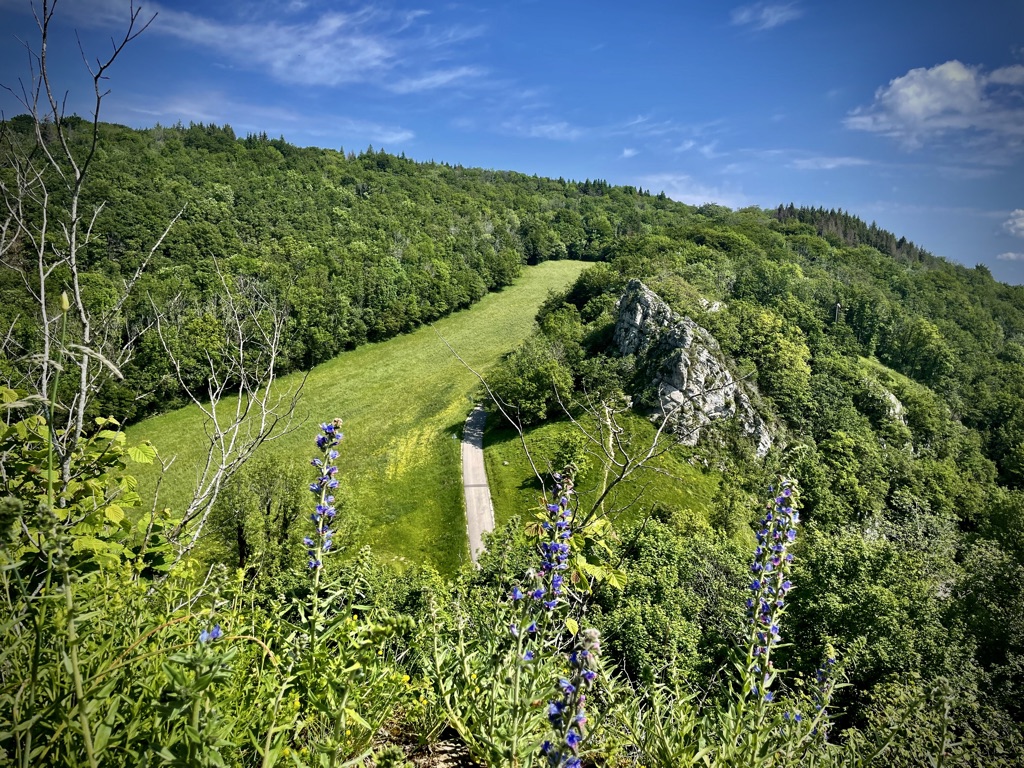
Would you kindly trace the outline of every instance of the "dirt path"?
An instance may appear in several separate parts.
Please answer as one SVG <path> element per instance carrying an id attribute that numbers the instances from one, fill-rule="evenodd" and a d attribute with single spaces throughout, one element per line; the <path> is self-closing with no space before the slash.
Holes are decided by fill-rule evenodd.
<path id="1" fill-rule="evenodd" d="M 494 530 L 494 513 L 485 470 L 483 454 L 483 431 L 486 419 L 486 412 L 479 404 L 471 412 L 465 424 L 462 445 L 462 466 L 467 525 L 471 558 L 474 564 L 477 564 L 479 554 L 483 548 L 483 534 Z"/>

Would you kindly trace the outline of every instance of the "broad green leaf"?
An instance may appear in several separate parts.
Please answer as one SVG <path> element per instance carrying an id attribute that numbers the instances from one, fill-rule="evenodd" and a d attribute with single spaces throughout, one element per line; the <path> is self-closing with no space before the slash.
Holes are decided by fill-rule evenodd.
<path id="1" fill-rule="evenodd" d="M 97 552 L 106 550 L 107 543 L 95 537 L 86 535 L 75 538 L 73 545 L 74 551 L 92 551 Z"/>
<path id="2" fill-rule="evenodd" d="M 119 505 L 111 504 L 105 508 L 104 512 L 106 519 L 115 524 L 119 524 L 125 519 L 125 513 Z"/>
<path id="3" fill-rule="evenodd" d="M 141 464 L 150 464 L 155 460 L 157 453 L 155 447 L 148 443 L 143 443 L 138 445 L 128 447 L 127 452 L 132 461 Z"/>
<path id="4" fill-rule="evenodd" d="M 574 618 L 570 617 L 565 620 L 566 628 L 569 630 L 570 634 L 574 636 L 578 634 L 579 628 L 578 622 Z"/>

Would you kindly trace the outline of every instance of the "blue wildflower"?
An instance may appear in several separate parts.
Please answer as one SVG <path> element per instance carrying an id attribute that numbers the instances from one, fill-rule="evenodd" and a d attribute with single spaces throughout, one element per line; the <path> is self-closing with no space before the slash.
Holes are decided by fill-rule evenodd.
<path id="1" fill-rule="evenodd" d="M 752 626 L 748 667 L 752 670 L 763 665 L 770 670 L 770 649 L 780 642 L 781 625 L 780 621 L 785 611 L 785 596 L 794 586 L 788 577 L 794 557 L 787 550 L 796 538 L 797 514 L 795 510 L 796 494 L 795 483 L 783 479 L 760 523 L 751 571 L 756 577 L 748 587 L 755 594 L 747 600 L 748 615 Z M 772 678 L 768 677 L 762 683 L 761 692 L 765 701 L 771 701 L 774 694 L 767 690 Z M 756 697 L 758 686 L 751 686 Z"/>

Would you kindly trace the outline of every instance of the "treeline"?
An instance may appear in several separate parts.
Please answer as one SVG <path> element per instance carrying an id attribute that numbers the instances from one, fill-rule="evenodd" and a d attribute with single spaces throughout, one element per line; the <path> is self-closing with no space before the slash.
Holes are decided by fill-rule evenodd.
<path id="1" fill-rule="evenodd" d="M 845 352 L 872 357 L 938 392 L 954 417 L 977 432 L 1003 483 L 1024 482 L 1024 411 L 1020 397 L 1024 331 L 1023 288 L 997 284 L 983 267 L 968 269 L 930 255 L 915 245 L 841 211 L 780 206 L 776 211 L 687 206 L 633 187 L 615 187 L 600 179 L 577 182 L 409 160 L 371 147 L 358 153 L 295 146 L 260 133 L 239 139 L 229 126 L 196 124 L 138 130 L 102 123 L 100 142 L 85 191 L 88 203 L 103 206 L 84 257 L 86 297 L 99 309 L 112 304 L 163 228 L 182 211 L 123 309 L 126 338 L 173 305 L 177 348 L 198 358 L 185 361 L 184 370 L 200 383 L 208 363 L 198 352 L 218 330 L 213 320 L 227 281 L 242 278 L 287 317 L 279 371 L 310 367 L 350 347 L 398 334 L 463 307 L 513 280 L 523 264 L 561 258 L 626 262 L 633 273 L 672 270 L 675 289 L 701 293 L 713 299 L 739 299 L 773 313 L 811 340 L 825 336 Z M 96 415 L 118 414 L 129 421 L 179 402 L 180 394 L 161 344 L 147 331 L 121 382 L 109 382 L 95 405 Z M 0 324 L 26 356 L 37 351 L 36 309 L 16 269 L 0 274 Z M 805 387 L 773 372 L 773 366 L 749 339 L 735 349 L 799 421 L 806 402 Z M 17 116 L 2 127 L 31 144 L 31 120 Z M 86 141 L 89 125 L 69 117 L 71 141 Z M 29 247 L 7 254 L 31 272 Z"/>
<path id="2" fill-rule="evenodd" d="M 856 216 L 841 210 L 803 207 L 797 208 L 791 203 L 787 206 L 779 205 L 774 214 L 775 218 L 781 222 L 793 221 L 811 225 L 817 234 L 837 246 L 853 246 L 865 244 L 904 263 L 923 263 L 935 261 L 935 256 L 902 236 L 898 238 L 892 233 L 878 227 L 873 221 L 869 226 Z"/>
<path id="3" fill-rule="evenodd" d="M 608 210 L 627 202 L 601 182 L 577 184 L 409 160 L 370 148 L 358 154 L 296 146 L 261 134 L 238 139 L 229 126 L 193 124 L 138 130 L 104 123 L 83 194 L 89 209 L 102 205 L 89 246 L 79 255 L 87 301 L 100 309 L 113 304 L 166 225 L 181 214 L 155 253 L 123 311 L 125 339 L 174 306 L 175 347 L 200 359 L 184 361 L 199 385 L 207 364 L 200 351 L 218 330 L 213 319 L 227 285 L 243 278 L 273 308 L 288 316 L 279 371 L 309 367 L 351 347 L 404 332 L 470 304 L 515 279 L 523 264 L 563 257 L 597 258 L 603 243 L 614 235 Z M 163 349 L 153 333 L 145 332 L 122 382 L 109 382 L 95 403 L 95 415 L 115 413 L 132 420 L 182 401 Z M 27 242 L 7 253 L 12 268 L 0 275 L 0 323 L 25 358 L 39 351 L 35 305 L 18 270 L 34 273 L 34 253 Z M 8 139 L 32 152 L 32 121 L 22 115 L 2 125 Z M 87 142 L 91 126 L 73 117 L 65 122 L 72 145 Z M 554 200 L 561 207 L 572 201 L 552 229 L 548 214 Z M 29 229 L 38 228 L 39 210 L 28 210 Z M 6 182 L 13 182 L 13 169 L 5 168 Z"/>

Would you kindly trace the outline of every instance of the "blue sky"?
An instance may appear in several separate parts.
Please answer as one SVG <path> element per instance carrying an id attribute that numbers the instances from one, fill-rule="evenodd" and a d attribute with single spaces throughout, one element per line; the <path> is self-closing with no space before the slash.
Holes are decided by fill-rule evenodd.
<path id="1" fill-rule="evenodd" d="M 112 71 L 103 118 L 139 127 L 183 121 L 230 123 L 239 134 L 263 131 L 299 144 L 360 150 L 370 145 L 419 159 L 641 186 L 691 204 L 711 201 L 734 207 L 788 203 L 841 207 L 967 266 L 985 263 L 1000 280 L 1024 284 L 1024 1 L 1006 0 L 903 2 L 724 2 L 673 0 L 434 3 L 373 3 L 302 0 L 192 2 L 141 3 L 144 15 L 159 14 L 148 31 L 130 46 Z M 74 33 L 93 57 L 103 54 L 128 17 L 128 0 L 61 0 L 50 54 L 54 77 L 69 90 L 69 110 L 89 111 L 89 93 Z M 27 59 L 14 36 L 31 41 L 33 29 L 28 0 L 0 0 L 0 82 L 11 85 L 27 72 Z M 0 106 L 8 116 L 21 111 L 9 93 L 1 93 Z"/>

